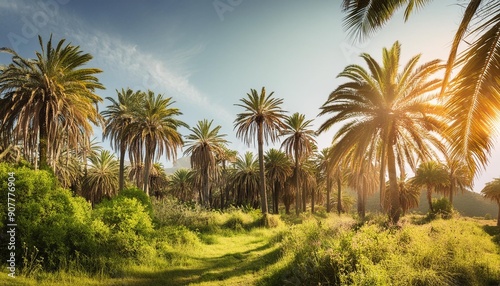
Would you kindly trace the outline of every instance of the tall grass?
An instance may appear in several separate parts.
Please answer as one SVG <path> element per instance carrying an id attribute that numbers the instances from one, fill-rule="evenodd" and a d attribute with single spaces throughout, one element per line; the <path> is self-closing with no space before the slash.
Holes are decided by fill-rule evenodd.
<path id="1" fill-rule="evenodd" d="M 282 236 L 282 260 L 272 267 L 272 273 L 262 281 L 262 285 L 497 285 L 500 281 L 500 263 L 499 246 L 493 242 L 493 237 L 487 233 L 475 222 L 464 219 L 438 220 L 422 225 L 406 224 L 399 228 L 388 228 L 379 223 L 368 222 L 360 226 L 353 219 L 341 218 L 322 223 L 312 220 L 306 221 L 287 230 Z"/>

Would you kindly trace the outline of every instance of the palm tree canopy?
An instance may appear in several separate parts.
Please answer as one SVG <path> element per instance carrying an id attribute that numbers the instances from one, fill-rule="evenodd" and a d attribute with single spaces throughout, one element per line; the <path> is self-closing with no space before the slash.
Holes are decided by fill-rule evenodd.
<path id="1" fill-rule="evenodd" d="M 148 91 L 145 95 L 140 107 L 134 113 L 135 120 L 126 126 L 124 132 L 130 134 L 131 148 L 140 152 L 145 148 L 149 148 L 153 151 L 154 155 L 152 159 L 158 160 L 164 153 L 169 160 L 176 157 L 177 153 L 177 149 L 183 145 L 183 140 L 177 129 L 182 126 L 188 128 L 187 124 L 176 118 L 178 116 L 182 114 L 178 108 L 170 107 L 174 102 L 171 97 L 165 98 L 162 94 L 155 95 L 153 91 Z"/>
<path id="2" fill-rule="evenodd" d="M 118 162 L 112 153 L 107 150 L 102 150 L 99 154 L 90 156 L 89 158 L 90 164 L 87 174 L 84 179 L 84 193 L 88 199 L 90 199 L 93 203 L 98 202 L 104 197 L 108 197 L 109 198 L 117 194 L 118 190 L 118 180 L 119 166 Z"/>
<path id="3" fill-rule="evenodd" d="M 268 143 L 269 141 L 273 142 L 276 140 L 279 133 L 284 127 L 282 121 L 285 117 L 285 111 L 280 108 L 284 100 L 273 97 L 274 92 L 272 92 L 266 96 L 266 89 L 263 87 L 259 95 L 255 89 L 251 89 L 251 94 L 247 94 L 247 98 L 240 99 L 241 104 L 235 104 L 245 109 L 245 111 L 238 114 L 235 122 L 235 128 L 237 128 L 237 137 L 243 138 L 244 142 L 249 145 L 256 140 L 258 131 L 258 126 L 262 124 L 264 140 Z"/>
<path id="4" fill-rule="evenodd" d="M 126 138 L 129 134 L 125 132 L 125 127 L 135 120 L 135 114 L 137 113 L 141 103 L 144 98 L 144 93 L 138 91 L 134 91 L 129 88 L 118 91 L 117 89 L 117 100 L 110 97 L 105 98 L 111 102 L 102 113 L 106 123 L 104 130 L 103 136 L 105 139 L 109 137 L 112 145 L 115 150 L 120 150 L 120 145 L 127 142 Z"/>
<path id="5" fill-rule="evenodd" d="M 487 183 L 483 189 L 481 191 L 482 194 L 487 198 L 491 200 L 495 201 L 500 204 L 500 178 L 496 178 L 492 181 Z"/>
<path id="6" fill-rule="evenodd" d="M 283 142 L 281 146 L 284 148 L 286 153 L 294 157 L 296 152 L 300 158 L 295 158 L 299 160 L 304 156 L 312 155 L 313 147 L 316 143 L 315 138 L 315 131 L 311 129 L 312 125 L 311 124 L 313 120 L 306 120 L 304 114 L 295 113 L 290 116 L 286 118 L 284 122 L 285 128 L 281 134 L 283 136 L 288 136 Z"/>
<path id="7" fill-rule="evenodd" d="M 465 7 L 463 17 L 455 34 L 448 58 L 444 78 L 441 85 L 441 94 L 445 95 L 448 112 L 452 117 L 450 121 L 451 125 L 448 131 L 449 137 L 453 138 L 451 152 L 466 161 L 472 173 L 477 174 L 478 167 L 485 167 L 487 163 L 492 147 L 492 132 L 498 132 L 495 127 L 500 109 L 500 81 L 497 77 L 500 73 L 500 7 L 497 0 L 469 0 Z M 345 27 L 349 30 L 351 35 L 361 39 L 382 27 L 395 13 L 400 8 L 406 6 L 405 20 L 415 8 L 421 8 L 432 0 L 393 0 L 377 1 L 343 0 L 343 9 L 347 14 L 344 20 Z M 459 70 L 455 78 L 450 80 L 452 72 L 455 68 Z M 464 43 L 468 46 L 458 55 L 459 48 Z"/>
<path id="8" fill-rule="evenodd" d="M 286 180 L 292 173 L 292 163 L 287 155 L 283 152 L 276 149 L 272 148 L 266 152 L 264 157 L 265 159 L 266 173 L 269 178 L 273 181 L 278 181 L 282 184 L 284 184 Z"/>
<path id="9" fill-rule="evenodd" d="M 448 173 L 445 166 L 435 161 L 428 161 L 421 164 L 417 169 L 414 177 L 410 181 L 413 185 L 420 186 L 431 186 L 440 190 L 449 185 L 449 178 Z"/>
<path id="10" fill-rule="evenodd" d="M 332 164 L 336 164 L 342 158 L 350 154 L 362 160 L 369 158 L 377 158 L 380 143 L 393 146 L 397 142 L 397 150 L 401 161 L 404 159 L 413 166 L 414 162 L 413 153 L 419 158 L 430 158 L 435 156 L 434 150 L 428 147 L 430 143 L 442 151 L 442 144 L 439 136 L 444 128 L 443 117 L 443 108 L 432 101 L 437 98 L 437 93 L 431 93 L 439 88 L 440 80 L 428 78 L 442 68 L 438 60 L 433 61 L 417 66 L 420 55 L 412 57 L 399 73 L 400 57 L 400 44 L 396 41 L 391 49 L 383 49 L 383 66 L 378 63 L 368 54 L 361 54 L 369 69 L 367 70 L 358 65 L 349 65 L 338 76 L 350 80 L 333 91 L 321 109 L 320 115 L 334 114 L 319 127 L 318 133 L 326 131 L 334 125 L 341 122 L 346 122 L 334 136 L 333 141 L 336 147 L 331 151 Z"/>
<path id="11" fill-rule="evenodd" d="M 224 146 L 229 142 L 223 138 L 227 135 L 219 133 L 221 126 L 219 125 L 212 128 L 213 119 L 210 121 L 206 120 L 198 121 L 198 125 L 190 129 L 191 133 L 186 138 L 186 146 L 188 147 L 183 154 L 191 154 L 191 164 L 193 168 L 206 170 L 210 172 L 215 170 L 216 165 L 216 159 L 224 155 L 225 151 Z"/>
<path id="12" fill-rule="evenodd" d="M 103 100 L 96 94 L 95 89 L 105 89 L 95 75 L 102 71 L 98 69 L 83 67 L 92 59 L 92 55 L 82 52 L 78 46 L 66 44 L 64 39 L 60 40 L 56 46 L 52 46 L 52 36 L 44 47 L 41 36 L 39 39 L 41 52 L 36 52 L 36 59 L 24 59 L 14 51 L 5 47 L 0 50 L 12 54 L 12 63 L 3 68 L 0 78 L 0 95 L 2 95 L 0 107 L 0 118 L 3 123 L 1 128 L 5 130 L 12 130 L 13 137 L 24 141 L 25 146 L 35 148 L 39 145 L 36 137 L 39 132 L 45 150 L 41 150 L 40 157 L 46 159 L 47 153 L 56 154 L 60 146 L 64 143 L 73 148 L 77 148 L 79 142 L 88 140 L 92 133 L 92 124 L 101 125 L 102 119 L 97 110 L 96 105 Z M 65 134 L 68 142 L 57 140 L 62 131 Z"/>

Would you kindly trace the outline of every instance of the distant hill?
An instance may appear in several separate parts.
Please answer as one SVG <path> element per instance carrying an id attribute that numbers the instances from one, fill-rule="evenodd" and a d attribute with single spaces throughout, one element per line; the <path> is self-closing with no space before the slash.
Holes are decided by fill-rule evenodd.
<path id="1" fill-rule="evenodd" d="M 454 207 L 461 215 L 471 217 L 483 217 L 488 214 L 495 218 L 499 210 L 497 204 L 484 198 L 480 194 L 473 192 L 467 191 L 463 193 L 459 193 L 454 197 L 454 201 L 453 203 Z M 368 197 L 367 204 L 367 211 L 379 211 L 379 194 L 378 192 Z M 428 204 L 426 200 L 426 190 L 421 192 L 419 207 L 411 210 L 417 212 L 424 213 L 428 213 Z M 441 194 L 434 194 L 433 198 L 440 198 Z M 352 192 L 349 192 L 350 195 L 356 198 L 356 193 Z"/>

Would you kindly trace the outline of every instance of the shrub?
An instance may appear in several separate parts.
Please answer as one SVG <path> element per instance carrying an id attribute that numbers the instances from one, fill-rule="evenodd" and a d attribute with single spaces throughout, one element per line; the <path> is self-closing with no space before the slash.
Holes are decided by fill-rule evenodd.
<path id="1" fill-rule="evenodd" d="M 1 210 L 1 220 L 5 221 L 7 213 L 7 185 L 9 172 L 14 173 L 15 183 L 15 221 L 17 225 L 16 238 L 16 251 L 18 261 L 23 262 L 31 260 L 27 257 L 29 251 L 22 251 L 21 246 L 28 250 L 37 249 L 37 256 L 42 266 L 48 270 L 53 270 L 67 267 L 72 260 L 80 253 L 88 255 L 92 252 L 93 242 L 90 228 L 88 224 L 92 207 L 82 198 L 73 197 L 70 191 L 57 187 L 57 183 L 53 175 L 49 172 L 41 170 L 35 171 L 25 167 L 15 168 L 5 164 L 0 164 L 0 181 L 2 185 L 0 192 L 2 202 L 0 206 Z M 2 237 L 6 232 L 6 225 L 2 226 Z M 21 269 L 28 266 L 21 263 Z M 2 248 L 1 252 L 5 252 L 7 248 Z"/>
<path id="2" fill-rule="evenodd" d="M 119 196 L 111 200 L 104 201 L 97 205 L 93 213 L 93 225 L 99 225 L 102 229 L 109 228 L 109 231 L 103 230 L 104 234 L 103 238 L 106 243 L 108 253 L 116 253 L 123 257 L 132 257 L 137 258 L 146 257 L 140 252 L 145 251 L 149 252 L 148 244 L 148 240 L 153 233 L 153 227 L 151 219 L 144 206 L 136 199 L 123 196 Z"/>
<path id="3" fill-rule="evenodd" d="M 432 217 L 440 217 L 444 219 L 448 219 L 452 217 L 454 213 L 454 210 L 452 205 L 445 197 L 438 199 L 433 199 L 432 204 L 433 208 L 433 212 L 431 214 Z"/>
<path id="4" fill-rule="evenodd" d="M 138 201 L 144 206 L 145 210 L 150 216 L 152 218 L 154 217 L 152 204 L 151 201 L 150 197 L 143 191 L 142 190 L 135 187 L 131 187 L 129 188 L 123 189 L 119 194 L 118 196 L 123 197 L 130 198 L 134 198 Z"/>

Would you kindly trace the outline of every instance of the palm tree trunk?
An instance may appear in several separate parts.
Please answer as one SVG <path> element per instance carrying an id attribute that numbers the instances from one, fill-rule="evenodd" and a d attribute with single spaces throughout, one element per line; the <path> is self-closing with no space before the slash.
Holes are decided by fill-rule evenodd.
<path id="1" fill-rule="evenodd" d="M 43 117 L 44 113 L 40 113 L 40 119 L 39 117 L 40 122 L 39 139 L 39 168 L 43 170 L 48 168 L 47 151 L 48 153 L 48 136 L 47 131 L 48 127 L 46 123 L 46 120 L 44 116 Z"/>
<path id="2" fill-rule="evenodd" d="M 299 215 L 300 211 L 301 200 L 299 186 L 299 167 L 298 152 L 298 148 L 299 147 L 295 146 L 295 171 L 294 169 L 295 175 L 295 181 L 296 201 L 296 215 Z"/>
<path id="3" fill-rule="evenodd" d="M 329 175 L 327 173 L 326 182 L 326 212 L 329 213 L 330 213 L 331 209 L 330 203 L 331 185 L 331 179 Z"/>
<path id="4" fill-rule="evenodd" d="M 337 178 L 337 211 L 339 215 L 340 215 L 343 210 L 342 199 L 342 183 L 340 178 L 341 177 Z"/>
<path id="5" fill-rule="evenodd" d="M 279 200 L 280 186 L 281 188 L 279 181 L 275 181 L 274 190 L 273 207 L 273 213 L 278 214 L 279 212 Z"/>
<path id="6" fill-rule="evenodd" d="M 152 146 L 150 146 L 149 142 L 146 141 L 146 149 L 144 161 L 144 174 L 143 181 L 144 191 L 148 196 L 149 198 L 149 178 L 151 169 L 152 157 L 153 159 L 152 152 Z"/>
<path id="7" fill-rule="evenodd" d="M 260 183 L 259 187 L 260 191 L 261 203 L 262 214 L 267 214 L 268 212 L 267 200 L 266 185 L 265 168 L 264 164 L 263 137 L 263 133 L 262 122 L 259 122 L 258 127 L 258 151 L 259 169 Z"/>
<path id="8" fill-rule="evenodd" d="M 432 204 L 432 188 L 431 186 L 427 186 L 427 199 L 429 206 L 429 210 L 432 214 L 434 212 Z"/>
<path id="9" fill-rule="evenodd" d="M 386 159 L 385 152 L 386 146 L 387 145 L 383 144 L 382 149 L 382 155 L 380 168 L 379 181 L 380 209 L 382 213 L 384 213 L 386 209 L 386 199 L 385 188 L 386 190 L 385 177 Z"/>
<path id="10" fill-rule="evenodd" d="M 302 193 L 301 197 L 302 205 L 302 211 L 305 212 L 306 212 L 306 205 L 307 201 L 306 203 L 307 195 L 307 188 L 303 187 L 305 188 L 302 188 Z"/>
<path id="11" fill-rule="evenodd" d="M 497 221 L 497 227 L 500 227 L 500 199 L 497 199 L 498 210 Z"/>
<path id="12" fill-rule="evenodd" d="M 400 208 L 399 191 L 397 179 L 396 166 L 396 161 L 394 151 L 392 144 L 387 147 L 387 163 L 389 179 L 389 183 L 390 201 L 391 203 L 389 216 L 392 223 L 396 224 L 399 220 L 401 212 Z"/>
<path id="13" fill-rule="evenodd" d="M 120 146 L 119 173 L 119 192 L 121 192 L 124 188 L 124 184 L 125 180 L 124 176 L 125 168 L 124 163 L 125 159 L 126 147 L 124 143 L 122 142 L 121 141 Z"/>
<path id="14" fill-rule="evenodd" d="M 208 209 L 210 206 L 210 198 L 211 200 L 209 193 L 209 179 L 208 168 L 205 168 L 203 171 L 202 180 L 203 180 L 202 184 L 203 202 L 204 207 Z"/>
<path id="15" fill-rule="evenodd" d="M 451 179 L 450 182 L 450 186 L 449 201 L 452 206 L 453 206 L 453 199 L 455 191 L 456 186 L 456 182 L 455 179 Z"/>
<path id="16" fill-rule="evenodd" d="M 311 197 L 311 213 L 314 214 L 315 212 L 315 190 L 312 190 Z"/>

